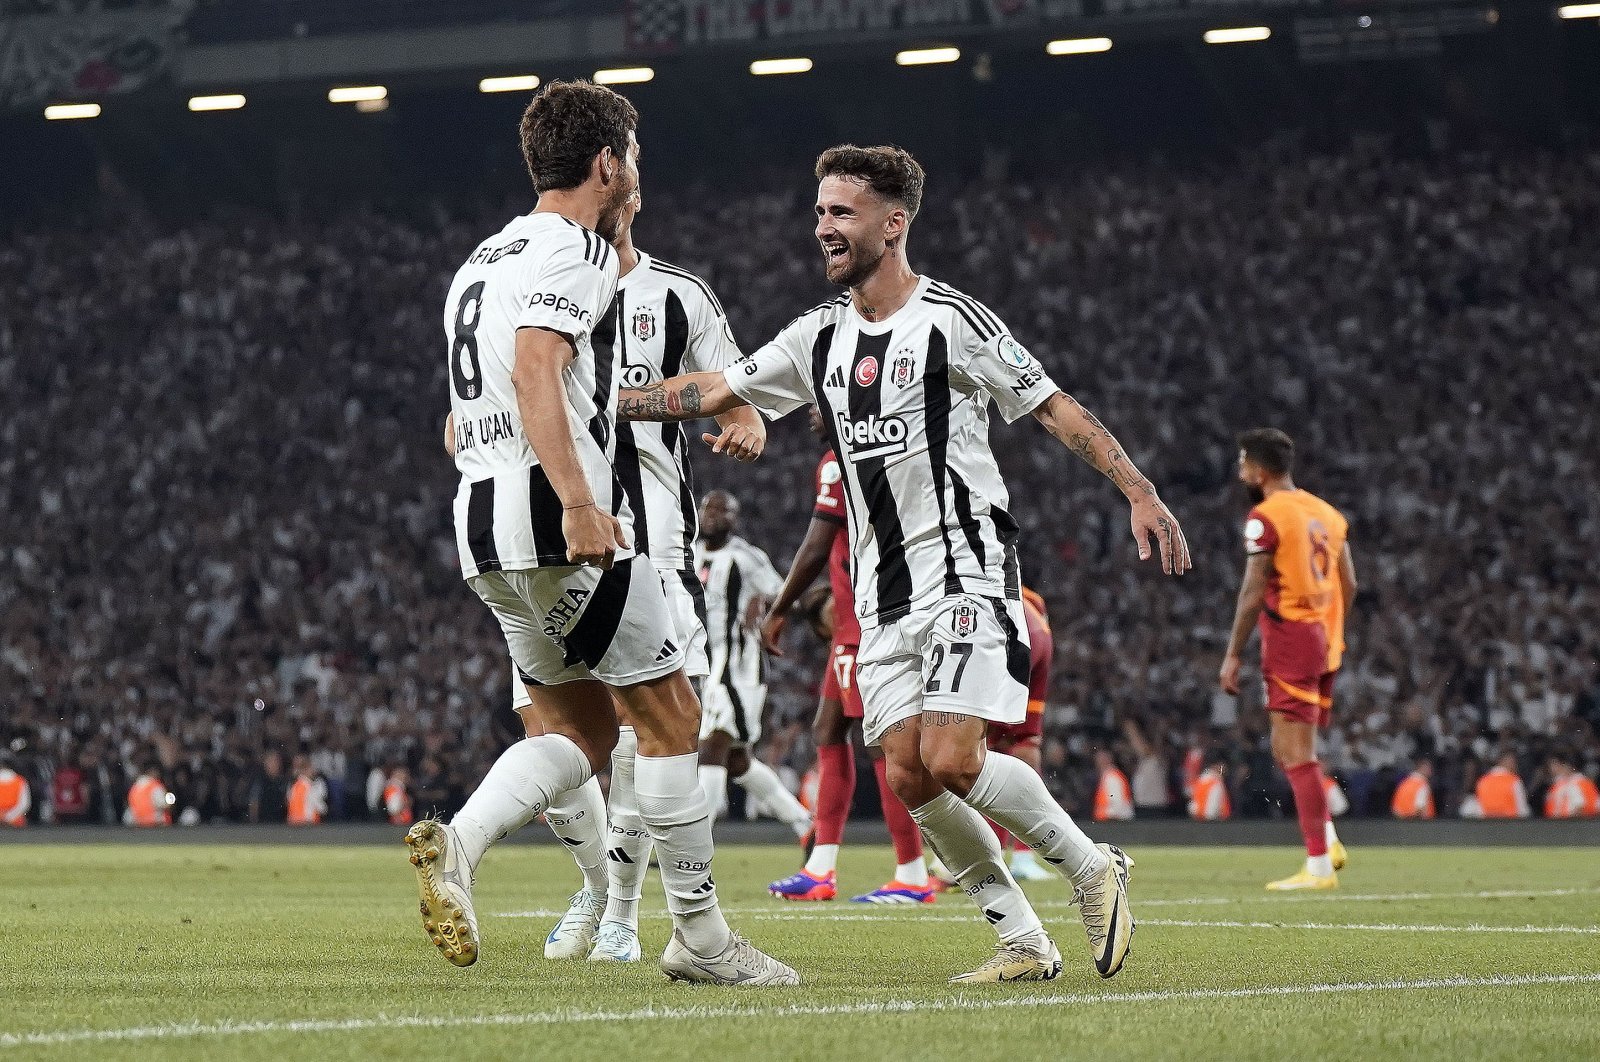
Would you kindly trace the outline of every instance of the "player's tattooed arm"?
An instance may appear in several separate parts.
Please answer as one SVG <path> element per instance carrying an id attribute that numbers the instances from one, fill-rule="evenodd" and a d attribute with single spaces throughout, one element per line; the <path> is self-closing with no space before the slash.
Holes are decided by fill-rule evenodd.
<path id="1" fill-rule="evenodd" d="M 722 414 L 746 403 L 730 390 L 721 372 L 703 372 L 681 375 L 640 388 L 619 390 L 618 419 L 632 421 L 681 421 Z"/>
<path id="2" fill-rule="evenodd" d="M 1239 688 L 1239 674 L 1243 649 L 1256 625 L 1265 604 L 1265 597 L 1272 567 L 1272 556 L 1268 552 L 1249 556 L 1239 592 L 1228 646 L 1219 675 L 1219 683 L 1224 692 L 1237 695 Z"/>
<path id="3" fill-rule="evenodd" d="M 1116 438 L 1097 417 L 1065 392 L 1057 391 L 1034 410 L 1033 416 L 1070 451 L 1111 480 L 1129 500 L 1132 509 L 1131 524 L 1141 560 L 1149 557 L 1149 537 L 1155 536 L 1164 570 L 1167 574 L 1181 574 L 1193 566 L 1180 525 L 1158 496 L 1154 485 L 1139 471 Z"/>

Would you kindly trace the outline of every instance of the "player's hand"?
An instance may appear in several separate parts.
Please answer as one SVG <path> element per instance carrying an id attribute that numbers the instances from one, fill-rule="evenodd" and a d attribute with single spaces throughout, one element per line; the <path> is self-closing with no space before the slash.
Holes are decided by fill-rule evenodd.
<path id="1" fill-rule="evenodd" d="M 712 447 L 713 453 L 726 454 L 741 462 L 753 462 L 762 455 L 766 441 L 766 426 L 754 427 L 744 424 L 730 424 L 722 430 L 720 434 L 702 433 L 702 440 Z"/>
<path id="2" fill-rule="evenodd" d="M 1133 535 L 1138 546 L 1140 560 L 1150 558 L 1150 536 L 1154 536 L 1159 550 L 1163 573 L 1179 576 L 1193 567 L 1185 537 L 1177 520 L 1154 492 L 1132 501 L 1130 522 Z"/>
<path id="3" fill-rule="evenodd" d="M 1223 692 L 1237 696 L 1239 692 L 1239 677 L 1241 666 L 1241 661 L 1239 657 L 1230 655 L 1225 657 L 1219 673 L 1219 683 Z"/>
<path id="4" fill-rule="evenodd" d="M 629 548 L 620 521 L 591 503 L 586 505 L 564 509 L 561 525 L 567 545 L 567 557 L 570 562 L 580 565 L 593 565 L 607 570 L 612 567 L 617 549 Z"/>
<path id="5" fill-rule="evenodd" d="M 787 614 L 775 611 L 767 613 L 761 624 L 761 642 L 764 649 L 774 656 L 782 658 L 785 654 L 781 647 L 781 640 L 786 628 L 788 620 Z"/>

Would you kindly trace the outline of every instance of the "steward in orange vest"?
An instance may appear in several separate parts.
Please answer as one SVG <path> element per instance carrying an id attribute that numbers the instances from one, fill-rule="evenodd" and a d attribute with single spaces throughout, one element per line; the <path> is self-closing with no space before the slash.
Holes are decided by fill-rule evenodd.
<path id="1" fill-rule="evenodd" d="M 321 823 L 327 812 L 327 797 L 326 784 L 312 769 L 308 758 L 302 755 L 294 757 L 293 766 L 295 777 L 289 789 L 287 822 L 292 825 L 315 825 Z"/>
<path id="2" fill-rule="evenodd" d="M 1435 815 L 1435 805 L 1431 789 L 1432 765 L 1430 761 L 1422 760 L 1415 765 L 1414 770 L 1401 781 L 1394 794 L 1392 802 L 1392 810 L 1395 817 L 1403 819 L 1433 819 Z"/>
<path id="3" fill-rule="evenodd" d="M 1096 753 L 1096 762 L 1100 772 L 1094 798 L 1093 819 L 1099 821 L 1132 819 L 1134 815 L 1130 786 L 1127 777 L 1116 765 L 1109 752 L 1103 750 Z"/>
<path id="4" fill-rule="evenodd" d="M 1214 761 L 1196 779 L 1189 805 L 1190 817 L 1200 821 L 1222 821 L 1231 817 L 1231 805 L 1222 764 Z"/>
<path id="5" fill-rule="evenodd" d="M 22 828 L 27 825 L 27 816 L 31 806 L 31 791 L 28 780 L 15 770 L 16 764 L 7 757 L 0 761 L 0 826 Z"/>
<path id="6" fill-rule="evenodd" d="M 1515 756 L 1509 753 L 1502 756 L 1495 767 L 1480 777 L 1474 789 L 1484 818 L 1528 818 L 1531 812 L 1523 783 L 1517 774 Z"/>
<path id="7" fill-rule="evenodd" d="M 413 820 L 412 803 L 408 787 L 408 773 L 404 767 L 397 767 L 390 775 L 386 782 L 382 795 L 383 807 L 391 824 L 402 826 L 411 824 Z"/>
<path id="8" fill-rule="evenodd" d="M 171 826 L 171 795 L 159 779 L 155 770 L 151 768 L 141 772 L 130 788 L 127 799 L 128 803 L 124 818 L 127 824 L 142 828 Z"/>
<path id="9" fill-rule="evenodd" d="M 1595 782 L 1573 768 L 1565 755 L 1550 756 L 1549 764 L 1552 782 L 1545 800 L 1544 813 L 1546 818 L 1593 818 L 1600 814 L 1600 792 Z"/>

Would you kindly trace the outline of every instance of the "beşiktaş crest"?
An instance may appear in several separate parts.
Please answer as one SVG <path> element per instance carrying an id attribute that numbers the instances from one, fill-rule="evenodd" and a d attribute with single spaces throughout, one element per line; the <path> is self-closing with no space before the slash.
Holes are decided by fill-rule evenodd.
<path id="1" fill-rule="evenodd" d="M 914 381 L 916 362 L 909 349 L 904 349 L 896 354 L 890 377 L 893 384 L 902 389 L 907 387 Z"/>
<path id="2" fill-rule="evenodd" d="M 632 317 L 632 332 L 640 342 L 647 342 L 656 335 L 656 322 L 654 314 L 648 310 L 641 310 Z"/>
<path id="3" fill-rule="evenodd" d="M 978 624 L 978 613 L 976 607 L 969 603 L 963 602 L 956 606 L 952 614 L 952 629 L 954 634 L 959 637 L 969 637 L 976 632 Z"/>

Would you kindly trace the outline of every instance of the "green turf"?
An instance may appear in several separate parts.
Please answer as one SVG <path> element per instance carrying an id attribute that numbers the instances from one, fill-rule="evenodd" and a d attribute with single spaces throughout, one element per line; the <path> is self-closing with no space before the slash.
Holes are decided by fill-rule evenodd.
<path id="1" fill-rule="evenodd" d="M 508 917 L 510 912 L 563 910 L 576 876 L 564 853 L 549 847 L 500 848 L 482 866 L 477 898 L 484 941 L 482 960 L 468 971 L 449 968 L 423 937 L 410 869 L 400 844 L 388 847 L 15 846 L 0 867 L 0 895 L 10 916 L 0 962 L 0 1058 L 248 1059 L 627 1059 L 888 1060 L 1077 1058 L 1522 1060 L 1600 1057 L 1600 857 L 1585 849 L 1357 849 L 1337 894 L 1267 896 L 1260 885 L 1296 866 L 1289 849 L 1141 849 L 1133 879 L 1134 908 L 1142 922 L 1127 969 L 1110 984 L 1094 976 L 1065 886 L 1052 882 L 1030 887 L 1069 962 L 1052 984 L 956 990 L 944 980 L 982 960 L 993 939 L 960 898 L 912 910 L 774 903 L 763 893 L 766 881 L 793 870 L 794 849 L 734 846 L 719 852 L 717 878 L 732 922 L 806 978 L 799 990 L 731 991 L 668 984 L 652 964 L 668 933 L 654 876 L 647 887 L 646 962 L 634 968 L 543 961 L 542 939 L 554 916 Z M 1568 983 L 1414 986 L 1227 997 L 1226 990 L 1582 974 Z M 237 1031 L 39 1042 L 26 1036 L 181 1025 L 235 1023 Z M 870 888 L 889 864 L 886 849 L 846 849 L 843 886 Z M 288 1027 L 287 1022 L 369 1022 L 343 1029 Z M 452 1022 L 445 1028 L 415 1026 L 417 1017 Z"/>

